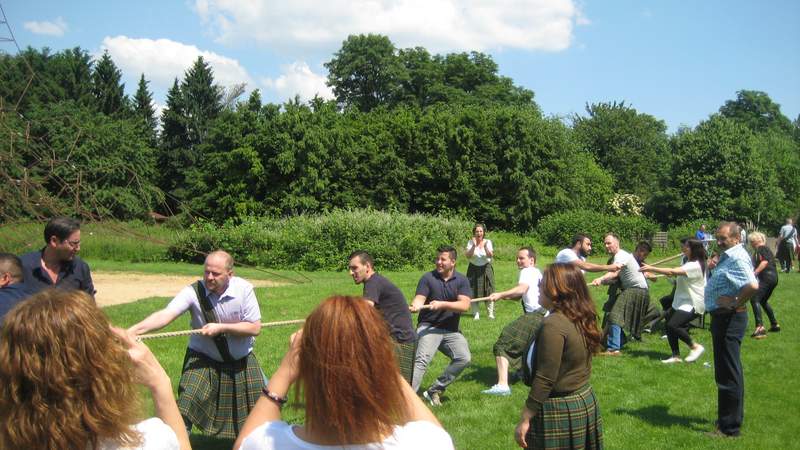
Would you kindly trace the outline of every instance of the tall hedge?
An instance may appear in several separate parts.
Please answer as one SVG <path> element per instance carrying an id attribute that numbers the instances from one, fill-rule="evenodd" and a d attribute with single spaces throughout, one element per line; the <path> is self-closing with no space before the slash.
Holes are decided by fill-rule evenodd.
<path id="1" fill-rule="evenodd" d="M 606 232 L 613 232 L 619 236 L 624 245 L 630 246 L 637 241 L 650 238 L 659 229 L 658 225 L 645 217 L 637 216 L 615 216 L 588 210 L 575 210 L 553 214 L 545 217 L 540 221 L 536 231 L 542 241 L 550 245 L 563 247 L 569 245 L 573 236 L 578 233 L 588 234 L 597 244 Z"/>

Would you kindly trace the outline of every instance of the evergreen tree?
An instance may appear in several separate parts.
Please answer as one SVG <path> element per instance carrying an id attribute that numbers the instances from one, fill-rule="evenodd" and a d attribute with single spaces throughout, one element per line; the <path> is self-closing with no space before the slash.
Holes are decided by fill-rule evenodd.
<path id="1" fill-rule="evenodd" d="M 166 106 L 162 113 L 161 122 L 162 122 L 161 143 L 158 154 L 158 166 L 160 170 L 159 175 L 158 185 L 167 195 L 167 204 L 171 211 L 164 211 L 168 213 L 174 212 L 182 199 L 185 186 L 184 177 L 184 170 L 187 165 L 195 163 L 195 159 L 191 157 L 190 147 L 186 123 L 184 98 L 177 77 L 167 94 Z"/>
<path id="2" fill-rule="evenodd" d="M 120 83 L 122 75 L 106 50 L 95 66 L 92 75 L 92 94 L 95 100 L 95 106 L 99 112 L 111 116 L 116 114 L 121 111 L 127 102 L 124 93 L 124 83 Z"/>
<path id="3" fill-rule="evenodd" d="M 155 114 L 152 95 L 148 88 L 149 82 L 145 80 L 144 74 L 142 74 L 139 81 L 137 90 L 134 96 L 133 102 L 134 118 L 141 127 L 143 132 L 151 146 L 154 147 L 158 144 L 156 140 L 157 135 L 156 131 L 158 123 Z"/>
<path id="4" fill-rule="evenodd" d="M 180 88 L 183 98 L 183 115 L 185 119 L 186 130 L 190 146 L 193 147 L 203 142 L 207 134 L 212 121 L 216 118 L 222 109 L 222 103 L 223 91 L 218 85 L 214 84 L 213 72 L 209 65 L 200 56 L 186 73 Z"/>

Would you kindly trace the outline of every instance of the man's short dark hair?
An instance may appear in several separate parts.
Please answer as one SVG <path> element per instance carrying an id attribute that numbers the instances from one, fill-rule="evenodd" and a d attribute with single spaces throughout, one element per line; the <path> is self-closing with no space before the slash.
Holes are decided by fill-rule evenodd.
<path id="1" fill-rule="evenodd" d="M 536 251 L 530 246 L 524 246 L 519 248 L 519 251 L 525 250 L 528 254 L 528 257 L 533 259 L 535 263 L 536 261 Z"/>
<path id="2" fill-rule="evenodd" d="M 645 250 L 649 253 L 653 252 L 652 251 L 652 247 L 650 243 L 646 241 L 641 241 L 636 245 L 635 250 L 639 250 L 641 249 Z"/>
<path id="3" fill-rule="evenodd" d="M 441 246 L 437 248 L 437 255 L 440 254 L 445 253 L 449 253 L 450 259 L 454 261 L 457 259 L 457 253 L 456 249 L 452 246 L 446 245 L 448 246 Z"/>
<path id="4" fill-rule="evenodd" d="M 23 269 L 21 260 L 16 255 L 9 253 L 0 253 L 0 274 L 9 273 L 12 279 L 18 282 L 23 282 Z"/>
<path id="5" fill-rule="evenodd" d="M 578 243 L 582 243 L 585 239 L 589 239 L 588 235 L 583 234 L 579 233 L 573 236 L 572 241 L 570 248 L 571 248 L 575 247 Z"/>
<path id="6" fill-rule="evenodd" d="M 63 241 L 68 238 L 71 234 L 80 229 L 80 221 L 71 217 L 59 216 L 51 219 L 46 225 L 44 231 L 44 239 L 46 244 L 49 244 L 51 236 L 55 236 L 59 241 Z"/>
<path id="7" fill-rule="evenodd" d="M 348 262 L 354 258 L 358 257 L 361 263 L 369 266 L 374 268 L 374 261 L 370 254 L 366 251 L 362 250 L 355 250 L 350 254 L 348 258 Z"/>

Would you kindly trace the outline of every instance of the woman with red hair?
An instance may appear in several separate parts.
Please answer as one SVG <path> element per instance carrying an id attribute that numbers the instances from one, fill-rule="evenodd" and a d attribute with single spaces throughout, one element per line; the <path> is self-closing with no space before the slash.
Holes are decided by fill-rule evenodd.
<path id="1" fill-rule="evenodd" d="M 592 355 L 600 348 L 601 334 L 597 325 L 597 314 L 581 270 L 570 264 L 552 264 L 545 270 L 540 287 L 540 304 L 551 312 L 543 321 L 535 342 L 535 364 L 530 392 L 515 432 L 515 440 L 522 448 L 547 449 L 599 449 L 603 447 L 602 422 L 594 393 L 590 385 Z"/>
<path id="2" fill-rule="evenodd" d="M 292 336 L 290 347 L 249 416 L 234 446 L 244 450 L 345 448 L 349 449 L 386 448 L 433 448 L 445 450 L 454 448 L 447 433 L 402 377 L 394 357 L 393 346 L 386 323 L 377 311 L 366 302 L 356 297 L 333 296 L 322 302 L 306 320 L 303 329 Z M 293 426 L 281 421 L 281 407 L 287 400 L 287 394 L 291 384 L 295 384 L 295 395 L 305 406 L 305 425 Z"/>

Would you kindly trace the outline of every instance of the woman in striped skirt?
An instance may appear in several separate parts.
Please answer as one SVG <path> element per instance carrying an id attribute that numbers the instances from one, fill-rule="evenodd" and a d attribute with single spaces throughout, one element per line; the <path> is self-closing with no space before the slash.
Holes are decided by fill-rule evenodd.
<path id="1" fill-rule="evenodd" d="M 600 348 L 601 333 L 597 325 L 597 314 L 581 270 L 570 264 L 553 264 L 546 269 L 540 287 L 540 304 L 551 312 L 544 320 L 536 340 L 533 374 L 533 382 L 515 432 L 515 440 L 522 448 L 545 449 L 603 449 L 602 422 L 594 393 L 589 383 L 592 357 Z"/>

